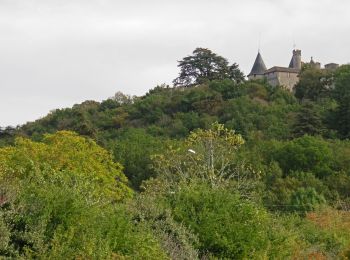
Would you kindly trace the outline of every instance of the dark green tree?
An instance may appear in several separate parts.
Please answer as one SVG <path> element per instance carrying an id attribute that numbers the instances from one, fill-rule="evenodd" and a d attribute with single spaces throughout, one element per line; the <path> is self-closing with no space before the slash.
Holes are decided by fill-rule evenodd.
<path id="1" fill-rule="evenodd" d="M 315 107 L 314 103 L 308 101 L 303 104 L 301 109 L 299 113 L 297 114 L 296 121 L 293 127 L 293 135 L 296 137 L 300 137 L 306 134 L 311 135 L 318 135 L 322 134 L 323 130 L 323 126 L 322 122 L 321 117 Z"/>
<path id="2" fill-rule="evenodd" d="M 15 136 L 16 130 L 17 129 L 9 126 L 5 128 L 4 128 L 0 126 L 0 147 L 4 145 L 4 146 L 9 144 L 13 143 Z"/>
<path id="3" fill-rule="evenodd" d="M 342 137 L 346 138 L 350 138 L 350 65 L 346 65 L 340 67 L 335 74 L 335 87 L 333 93 L 336 100 L 338 104 L 338 107 L 335 112 L 335 122 L 336 128 Z"/>
<path id="4" fill-rule="evenodd" d="M 307 99 L 315 101 L 328 96 L 330 92 L 330 89 L 332 85 L 332 76 L 330 72 L 323 70 L 312 68 L 304 67 L 301 72 L 299 76 L 300 80 L 295 87 L 295 95 L 298 99 L 302 100 Z"/>
<path id="5" fill-rule="evenodd" d="M 142 181 L 151 177 L 154 175 L 153 171 L 150 167 L 151 160 L 150 156 L 157 152 L 160 152 L 165 147 L 164 143 L 166 140 L 158 137 L 158 138 L 146 133 L 145 129 L 139 129 L 132 128 L 128 129 L 125 129 L 118 137 L 115 142 L 111 144 L 111 148 L 117 161 L 121 162 L 124 167 L 124 171 L 129 180 L 132 187 L 138 189 Z"/>
<path id="6" fill-rule="evenodd" d="M 298 138 L 286 143 L 283 146 L 272 153 L 274 158 L 279 164 L 285 175 L 287 175 L 295 171 L 312 172 L 318 177 L 323 177 L 328 176 L 331 172 L 331 166 L 333 158 L 333 155 L 329 147 L 328 143 L 319 137 L 314 137 L 306 135 L 305 136 Z"/>
<path id="7" fill-rule="evenodd" d="M 207 81 L 214 80 L 231 79 L 237 82 L 242 82 L 244 79 L 244 75 L 239 69 L 236 63 L 229 65 L 229 62 L 225 58 L 214 53 L 210 50 L 205 48 L 198 48 L 193 51 L 192 55 L 186 57 L 179 61 L 178 67 L 180 67 L 180 72 L 179 77 L 174 80 L 173 82 L 175 86 L 191 86 L 197 84 L 201 84 Z"/>

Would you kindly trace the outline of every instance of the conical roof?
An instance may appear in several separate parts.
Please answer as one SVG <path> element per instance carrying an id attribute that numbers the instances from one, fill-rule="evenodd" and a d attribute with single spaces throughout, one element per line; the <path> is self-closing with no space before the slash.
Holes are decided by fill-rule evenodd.
<path id="1" fill-rule="evenodd" d="M 248 76 L 253 75 L 263 75 L 267 69 L 260 53 L 259 51 L 255 60 L 254 64 L 250 73 Z"/>
<path id="2" fill-rule="evenodd" d="M 294 55 L 291 59 L 291 60 L 289 64 L 289 68 L 294 68 L 295 67 L 294 62 Z"/>
<path id="3" fill-rule="evenodd" d="M 293 55 L 289 64 L 289 68 L 300 69 L 301 65 L 301 51 L 299 50 L 294 49 L 293 51 Z"/>

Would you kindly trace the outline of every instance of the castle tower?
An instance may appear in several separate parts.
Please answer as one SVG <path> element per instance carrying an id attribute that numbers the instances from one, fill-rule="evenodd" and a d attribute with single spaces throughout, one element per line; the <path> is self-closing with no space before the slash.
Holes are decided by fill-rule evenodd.
<path id="1" fill-rule="evenodd" d="M 314 61 L 313 58 L 312 56 L 309 64 L 311 68 L 317 69 L 321 69 L 321 63 L 317 62 Z"/>
<path id="2" fill-rule="evenodd" d="M 301 68 L 301 50 L 295 50 L 297 49 L 293 50 L 293 55 L 289 65 L 289 68 L 297 69 L 300 70 Z"/>
<path id="3" fill-rule="evenodd" d="M 264 78 L 264 74 L 267 69 L 260 53 L 260 51 L 259 51 L 256 58 L 253 66 L 251 71 L 248 75 L 248 79 L 252 80 L 253 79 L 260 79 Z"/>

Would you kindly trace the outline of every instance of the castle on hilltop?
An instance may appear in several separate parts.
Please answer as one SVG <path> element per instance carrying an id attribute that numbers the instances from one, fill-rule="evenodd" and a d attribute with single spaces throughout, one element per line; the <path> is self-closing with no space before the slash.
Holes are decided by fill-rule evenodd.
<path id="1" fill-rule="evenodd" d="M 269 69 L 268 70 L 266 66 L 259 51 L 258 53 L 251 71 L 248 75 L 248 80 L 261 79 L 266 79 L 269 84 L 273 86 L 282 86 L 286 88 L 292 92 L 294 87 L 298 82 L 300 78 L 298 76 L 301 70 L 303 63 L 301 59 L 301 50 L 294 49 L 292 57 L 288 67 L 283 67 L 275 66 Z M 325 65 L 324 69 L 329 70 L 333 70 L 340 66 L 335 63 L 330 63 Z M 308 64 L 312 67 L 319 69 L 321 69 L 321 64 L 318 62 L 314 62 L 312 57 L 311 60 Z"/>

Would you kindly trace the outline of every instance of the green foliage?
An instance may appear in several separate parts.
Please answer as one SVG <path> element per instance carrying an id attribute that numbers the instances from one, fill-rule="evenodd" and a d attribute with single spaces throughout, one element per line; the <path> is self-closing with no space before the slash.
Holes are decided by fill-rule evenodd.
<path id="1" fill-rule="evenodd" d="M 299 197 L 295 195 L 300 193 L 300 191 L 310 189 L 314 190 L 317 194 L 317 196 L 324 197 L 331 199 L 331 194 L 326 184 L 322 181 L 314 176 L 312 173 L 296 172 L 286 177 L 282 177 L 282 173 L 277 172 L 278 175 L 269 176 L 266 182 L 266 186 L 270 188 L 264 197 L 264 202 L 267 207 L 274 211 L 285 212 L 297 212 L 302 214 L 305 211 L 300 201 L 295 201 L 299 199 Z M 326 201 L 322 202 L 326 204 Z"/>
<path id="2" fill-rule="evenodd" d="M 10 127 L 8 127 L 4 128 L 0 127 L 0 147 L 5 146 L 11 144 L 12 144 L 15 136 L 16 130 L 16 128 Z"/>
<path id="3" fill-rule="evenodd" d="M 330 89 L 332 84 L 332 76 L 330 72 L 326 70 L 322 70 L 314 68 L 304 68 L 301 72 L 299 76 L 300 80 L 295 87 L 295 95 L 298 99 L 303 100 L 307 99 L 315 101 L 319 99 L 327 97 L 330 93 Z"/>
<path id="4" fill-rule="evenodd" d="M 246 94 L 246 89 L 244 84 L 236 84 L 238 83 L 233 80 L 229 79 L 226 79 L 222 80 L 214 80 L 209 83 L 209 88 L 215 91 L 220 93 L 225 100 L 239 97 L 245 94 Z"/>
<path id="5" fill-rule="evenodd" d="M 165 199 L 169 193 L 168 190 L 164 189 L 164 183 L 158 179 L 152 179 L 143 184 L 144 191 L 135 198 L 132 207 L 134 218 L 150 227 L 155 235 L 157 237 L 162 248 L 168 255 L 172 259 L 199 259 L 199 253 L 195 246 L 198 245 L 198 237 L 194 234 L 182 223 L 176 222 Z"/>
<path id="6" fill-rule="evenodd" d="M 300 207 L 294 207 L 290 197 L 299 189 L 313 188 L 320 195 L 326 199 L 326 204 L 345 209 L 349 209 L 349 196 L 348 189 L 350 160 L 349 162 L 350 147 L 347 141 L 339 141 L 326 140 L 320 137 L 307 136 L 287 141 L 275 141 L 269 140 L 263 141 L 259 140 L 249 141 L 238 151 L 237 160 L 244 160 L 248 165 L 252 165 L 254 171 L 258 173 L 259 171 L 267 191 L 262 195 L 265 206 L 274 211 L 284 212 L 299 211 Z"/>
<path id="7" fill-rule="evenodd" d="M 192 56 L 187 56 L 180 61 L 178 66 L 181 70 L 178 78 L 176 78 L 173 82 L 175 86 L 189 86 L 197 84 L 201 84 L 211 80 L 216 80 L 229 79 L 233 80 L 238 83 L 244 80 L 244 75 L 239 69 L 236 63 L 229 65 L 228 61 L 224 58 L 212 52 L 211 50 L 203 48 L 198 48 L 193 51 Z"/>
<path id="8" fill-rule="evenodd" d="M 0 217 L 0 255 L 2 255 L 8 250 L 9 240 L 10 242 L 10 237 L 11 233 L 3 218 L 3 214 L 1 214 Z"/>
<path id="9" fill-rule="evenodd" d="M 164 259 L 165 255 L 160 251 L 157 241 L 148 230 L 140 226 L 133 226 L 131 218 L 121 206 L 91 203 L 86 200 L 84 194 L 80 194 L 78 189 L 73 189 L 65 183 L 50 183 L 47 179 L 43 184 L 42 180 L 23 182 L 20 193 L 10 209 L 4 210 L 4 219 L 11 230 L 11 238 L 8 244 L 8 250 L 4 251 L 3 255 L 31 258 L 39 257 L 44 258 L 108 258 L 115 254 L 123 256 L 131 256 L 137 259 Z"/>
<path id="10" fill-rule="evenodd" d="M 300 188 L 298 189 L 292 194 L 291 199 L 291 206 L 295 208 L 294 209 L 301 213 L 305 213 L 309 211 L 312 211 L 316 209 L 321 205 L 326 203 L 325 199 L 322 195 L 318 194 L 314 188 L 309 187 L 307 188 Z"/>
<path id="11" fill-rule="evenodd" d="M 335 191 L 335 199 L 339 199 L 347 201 L 349 201 L 350 195 L 349 184 L 350 186 L 350 176 L 349 174 L 342 171 L 340 172 L 336 172 L 333 174 L 327 177 L 326 182 L 327 186 L 333 191 Z"/>
<path id="12" fill-rule="evenodd" d="M 132 216 L 121 202 L 131 198 L 132 192 L 126 185 L 126 179 L 121 170 L 121 166 L 117 163 L 113 162 L 110 154 L 98 146 L 91 140 L 80 137 L 70 132 L 59 132 L 44 137 L 43 142 L 39 143 L 24 139 L 18 139 L 15 146 L 1 149 L 0 158 L 0 226 L 1 233 L 0 256 L 16 258 L 36 258 L 61 259 L 82 258 L 105 259 L 116 257 L 130 257 L 134 259 L 167 259 L 166 255 L 160 248 L 158 241 L 146 225 L 136 224 L 132 221 Z"/>
<path id="13" fill-rule="evenodd" d="M 283 145 L 280 149 L 276 150 L 273 156 L 279 164 L 284 172 L 287 173 L 294 171 L 303 171 L 305 172 L 310 171 L 314 173 L 319 177 L 327 176 L 330 170 L 330 166 L 332 162 L 332 154 L 330 149 L 325 141 L 319 138 L 308 136 L 303 136 L 303 137 L 295 139 Z"/>
<path id="14" fill-rule="evenodd" d="M 350 115 L 350 65 L 344 65 L 339 68 L 336 72 L 335 77 L 335 83 L 334 96 L 338 103 L 338 107 L 335 112 L 335 121 L 336 128 L 342 137 L 346 138 L 350 138 L 350 119 L 349 121 Z"/>
<path id="15" fill-rule="evenodd" d="M 243 138 L 239 135 L 235 134 L 235 132 L 224 127 L 223 125 L 216 122 L 207 130 L 197 129 L 190 134 L 183 144 L 174 147 L 170 146 L 163 154 L 158 154 L 153 156 L 153 167 L 158 177 L 176 185 L 181 181 L 188 181 L 193 178 L 197 178 L 214 186 L 234 180 L 237 181 L 236 186 L 245 190 L 247 184 L 251 184 L 249 179 L 257 177 L 254 172 L 250 171 L 249 167 L 236 161 L 235 156 L 237 150 L 244 142 Z M 240 183 L 243 179 L 246 183 Z"/>
<path id="16" fill-rule="evenodd" d="M 8 147 L 1 149 L 0 156 L 0 167 L 2 170 L 0 176 L 22 179 L 23 178 L 30 178 L 43 168 L 50 168 L 58 174 L 62 174 L 62 178 L 67 178 L 76 183 L 83 193 L 90 194 L 94 197 L 104 196 L 116 200 L 120 200 L 126 197 L 130 197 L 131 191 L 126 185 L 127 180 L 122 171 L 122 167 L 120 164 L 113 162 L 111 154 L 97 145 L 94 141 L 80 137 L 74 133 L 63 131 L 52 135 L 46 135 L 41 143 L 29 141 L 28 139 L 18 138 L 14 147 Z M 73 177 L 65 172 L 74 172 Z"/>
<path id="17" fill-rule="evenodd" d="M 249 202 L 241 200 L 239 196 L 220 188 L 212 188 L 203 184 L 194 184 L 190 185 L 182 185 L 180 189 L 173 195 L 170 202 L 172 206 L 175 219 L 189 227 L 198 235 L 200 242 L 199 248 L 202 252 L 206 252 L 220 259 L 234 259 L 255 258 L 263 255 L 268 246 L 268 216 L 265 210 Z"/>
<path id="18" fill-rule="evenodd" d="M 284 90 L 277 89 L 271 90 L 265 86 L 254 83 L 246 83 L 245 90 L 247 94 L 239 98 L 231 99 L 224 103 L 224 106 L 222 110 L 221 119 L 227 127 L 234 129 L 239 133 L 243 135 L 246 139 L 250 139 L 252 135 L 259 134 L 264 138 L 287 139 L 290 135 L 291 127 L 292 125 L 293 113 L 298 110 L 299 106 L 291 95 Z"/>
<path id="19" fill-rule="evenodd" d="M 315 108 L 314 104 L 310 102 L 305 102 L 302 106 L 301 111 L 297 114 L 296 119 L 296 121 L 293 127 L 293 135 L 296 137 L 300 137 L 304 135 L 321 135 L 323 132 L 324 127 L 323 126 L 322 122 L 321 117 L 318 112 Z"/>
<path id="20" fill-rule="evenodd" d="M 92 138 L 100 145 L 114 153 L 116 159 L 124 164 L 125 172 L 133 186 L 137 188 L 142 180 L 151 177 L 153 173 L 147 169 L 148 159 L 154 151 L 152 147 L 158 142 L 154 140 L 173 138 L 180 139 L 185 137 L 192 131 L 198 128 L 206 129 L 210 128 L 211 124 L 217 121 L 243 135 L 246 140 L 258 137 L 264 139 L 272 138 L 282 140 L 289 138 L 294 115 L 299 109 L 299 105 L 292 94 L 280 88 L 271 88 L 263 82 L 250 82 L 238 83 L 231 79 L 214 80 L 214 81 L 191 88 L 172 88 L 162 85 L 151 90 L 145 96 L 137 98 L 118 93 L 113 97 L 100 103 L 91 101 L 87 101 L 72 108 L 54 110 L 48 116 L 13 130 L 10 136 L 0 138 L 0 143 L 9 144 L 15 135 L 26 136 L 38 141 L 42 140 L 45 133 L 52 133 L 58 130 L 70 130 Z M 134 131 L 146 131 L 145 140 L 138 145 L 130 139 L 136 138 L 136 134 L 125 134 Z M 134 145 L 129 147 L 125 144 L 129 141 Z M 119 145 L 120 152 L 116 150 L 115 145 Z M 142 167 L 146 169 L 141 175 L 140 171 Z M 141 155 L 145 160 L 140 159 Z"/>
<path id="21" fill-rule="evenodd" d="M 117 161 L 119 161 L 125 168 L 124 174 L 131 180 L 131 185 L 137 190 L 143 180 L 145 180 L 153 176 L 155 174 L 151 168 L 151 160 L 150 155 L 161 151 L 165 145 L 164 146 L 165 139 L 157 138 L 151 135 L 146 133 L 144 129 L 125 129 L 118 137 L 115 143 L 110 144 L 112 150 Z"/>

